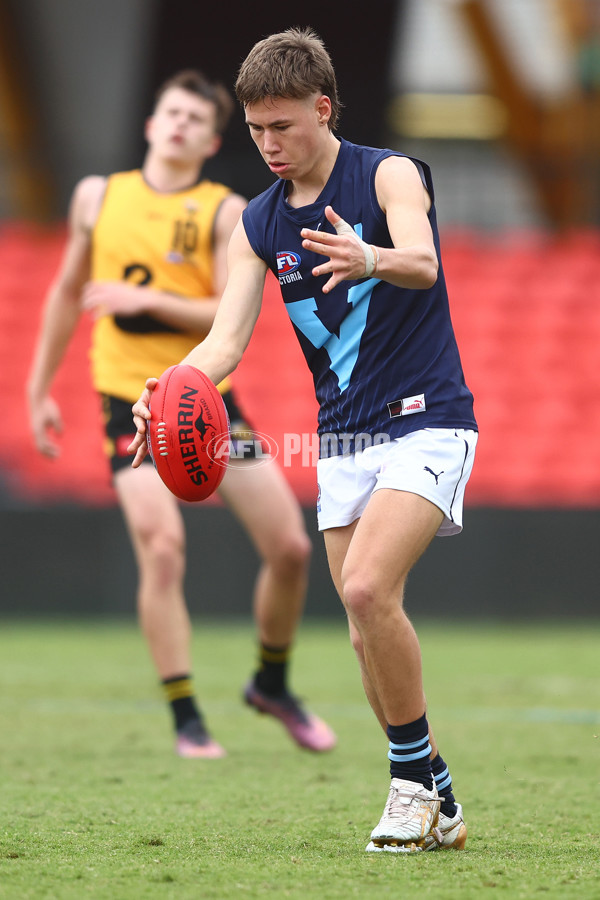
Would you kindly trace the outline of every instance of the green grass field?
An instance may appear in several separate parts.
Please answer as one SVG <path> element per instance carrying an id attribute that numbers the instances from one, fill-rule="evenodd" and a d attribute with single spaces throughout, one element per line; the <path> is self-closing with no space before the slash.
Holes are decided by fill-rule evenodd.
<path id="1" fill-rule="evenodd" d="M 417 622 L 424 656 L 430 716 L 470 828 L 466 851 L 401 856 L 363 853 L 371 829 L 379 818 L 388 789 L 387 745 L 365 702 L 343 624 L 304 624 L 293 667 L 294 688 L 337 729 L 339 748 L 318 757 L 294 748 L 279 724 L 256 714 L 239 703 L 240 690 L 255 660 L 250 626 L 196 622 L 195 675 L 214 736 L 230 750 L 222 761 L 184 761 L 174 756 L 169 722 L 144 645 L 134 623 L 3 623 L 0 632 L 0 739 L 2 778 L 0 793 L 0 898 L 69 900 L 89 897 L 115 900 L 211 898 L 424 898 L 600 898 L 600 623 L 583 626 L 449 626 Z"/>

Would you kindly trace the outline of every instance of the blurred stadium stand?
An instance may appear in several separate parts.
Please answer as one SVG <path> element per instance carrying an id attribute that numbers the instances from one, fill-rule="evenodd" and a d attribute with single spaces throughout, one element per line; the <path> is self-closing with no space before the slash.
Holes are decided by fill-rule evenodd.
<path id="1" fill-rule="evenodd" d="M 90 386 L 87 363 L 89 322 L 83 321 L 55 385 L 67 424 L 61 459 L 52 463 L 35 455 L 27 429 L 24 388 L 43 297 L 62 251 L 67 198 L 82 175 L 140 165 L 142 123 L 157 84 L 179 67 L 199 65 L 231 86 L 237 66 L 254 40 L 290 24 L 313 24 L 326 41 L 336 63 L 344 109 L 341 132 L 351 140 L 395 146 L 432 163 L 453 318 L 481 430 L 475 470 L 467 492 L 468 526 L 460 540 L 436 542 L 413 575 L 410 596 L 427 598 L 427 612 L 439 614 L 597 614 L 596 555 L 600 515 L 600 3 L 587 0 L 379 0 L 375 14 L 341 22 L 337 8 L 308 0 L 289 22 L 275 2 L 238 5 L 224 32 L 222 10 L 189 0 L 178 0 L 176 16 L 167 0 L 111 0 L 87 6 L 76 0 L 0 0 L 0 182 L 0 348 L 6 440 L 0 444 L 0 539 L 7 565 L 7 594 L 22 612 L 80 612 L 84 596 L 92 609 L 114 613 L 131 608 L 135 575 L 101 449 L 100 410 Z M 269 283 L 255 336 L 235 378 L 240 396 L 256 426 L 278 443 L 291 482 L 306 508 L 313 533 L 314 472 L 306 453 L 284 458 L 287 434 L 312 434 L 317 418 L 311 383 L 273 283 Z M 238 565 L 227 569 L 229 595 L 244 598 L 254 561 L 236 525 L 217 502 L 186 512 L 192 547 L 207 531 L 227 548 L 235 534 Z M 266 186 L 264 166 L 252 150 L 239 113 L 209 174 L 250 195 Z M 338 610 L 321 552 L 316 555 L 314 612 Z M 212 583 L 220 612 L 222 571 L 215 564 Z M 461 584 L 447 588 L 443 574 L 451 567 L 461 572 Z M 36 589 L 40 570 L 47 574 L 47 592 Z M 26 568 L 33 542 L 38 567 Z"/>
<path id="2" fill-rule="evenodd" d="M 470 505 L 521 507 L 600 507 L 600 231 L 578 230 L 559 236 L 511 232 L 501 236 L 453 230 L 443 236 L 452 313 L 469 385 L 474 393 L 481 432 L 477 462 L 466 496 Z M 87 362 L 90 322 L 84 319 L 58 377 L 55 394 L 64 412 L 67 433 L 60 461 L 44 460 L 33 451 L 24 409 L 23 387 L 33 349 L 44 291 L 54 274 L 64 239 L 64 230 L 8 222 L 0 226 L 0 357 L 9 376 L 3 387 L 4 426 L 11 439 L 0 444 L 0 467 L 4 480 L 2 506 L 48 502 L 110 505 L 114 502 L 103 455 L 99 403 L 91 388 Z M 307 448 L 302 456 L 284 435 L 306 435 L 305 446 L 316 425 L 316 409 L 311 382 L 273 279 L 268 283 L 262 312 L 251 345 L 235 377 L 241 401 L 259 430 L 274 438 L 294 489 L 304 503 L 311 506 L 315 497 L 314 473 Z"/>

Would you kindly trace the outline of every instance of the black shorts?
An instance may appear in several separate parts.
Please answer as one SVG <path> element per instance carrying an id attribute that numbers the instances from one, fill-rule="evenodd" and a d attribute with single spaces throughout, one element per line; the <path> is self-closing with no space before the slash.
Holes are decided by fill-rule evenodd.
<path id="1" fill-rule="evenodd" d="M 101 394 L 106 441 L 105 447 L 113 474 L 130 465 L 133 457 L 127 452 L 127 448 L 135 436 L 135 430 L 132 413 L 132 404 L 110 395 Z M 232 444 L 237 459 L 252 459 L 256 457 L 256 449 L 253 430 L 244 417 L 236 401 L 232 391 L 227 391 L 222 396 L 229 416 Z M 148 454 L 143 462 L 153 462 Z"/>

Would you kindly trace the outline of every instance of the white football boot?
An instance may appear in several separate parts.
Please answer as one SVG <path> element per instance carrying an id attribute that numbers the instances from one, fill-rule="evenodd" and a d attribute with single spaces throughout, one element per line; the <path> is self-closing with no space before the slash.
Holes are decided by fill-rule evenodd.
<path id="1" fill-rule="evenodd" d="M 432 790 L 428 790 L 421 784 L 397 778 L 392 778 L 389 795 L 379 824 L 372 830 L 370 843 L 366 847 L 366 852 L 381 852 L 408 853 L 423 851 L 426 838 L 438 824 L 440 802 L 435 784 Z"/>
<path id="2" fill-rule="evenodd" d="M 452 818 L 445 815 L 440 811 L 438 824 L 425 839 L 423 849 L 426 851 L 441 849 L 449 849 L 460 850 L 464 849 L 467 837 L 467 828 L 463 816 L 462 804 L 456 803 L 457 811 L 456 815 Z"/>

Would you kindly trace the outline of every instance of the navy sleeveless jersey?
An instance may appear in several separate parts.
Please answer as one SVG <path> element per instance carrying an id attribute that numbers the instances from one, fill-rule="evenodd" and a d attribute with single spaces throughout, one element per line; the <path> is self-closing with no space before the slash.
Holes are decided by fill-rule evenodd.
<path id="1" fill-rule="evenodd" d="M 243 214 L 244 228 L 253 250 L 277 276 L 285 304 L 313 377 L 318 401 L 322 456 L 354 451 L 354 437 L 360 435 L 363 446 L 369 443 L 361 436 L 394 438 L 425 427 L 456 427 L 476 429 L 472 396 L 466 385 L 450 317 L 435 214 L 433 187 L 429 167 L 419 160 L 414 160 L 433 203 L 429 216 L 440 266 L 436 284 L 428 289 L 399 288 L 375 277 L 342 282 L 326 295 L 321 289 L 330 276 L 313 277 L 311 269 L 328 258 L 303 249 L 299 232 L 303 227 L 334 232 L 323 211 L 328 204 L 368 243 L 383 247 L 393 247 L 384 214 L 376 199 L 374 183 L 376 168 L 384 158 L 401 153 L 355 145 L 342 139 L 335 166 L 321 194 L 313 204 L 296 209 L 286 202 L 286 182 L 282 179 L 251 201 Z"/>

